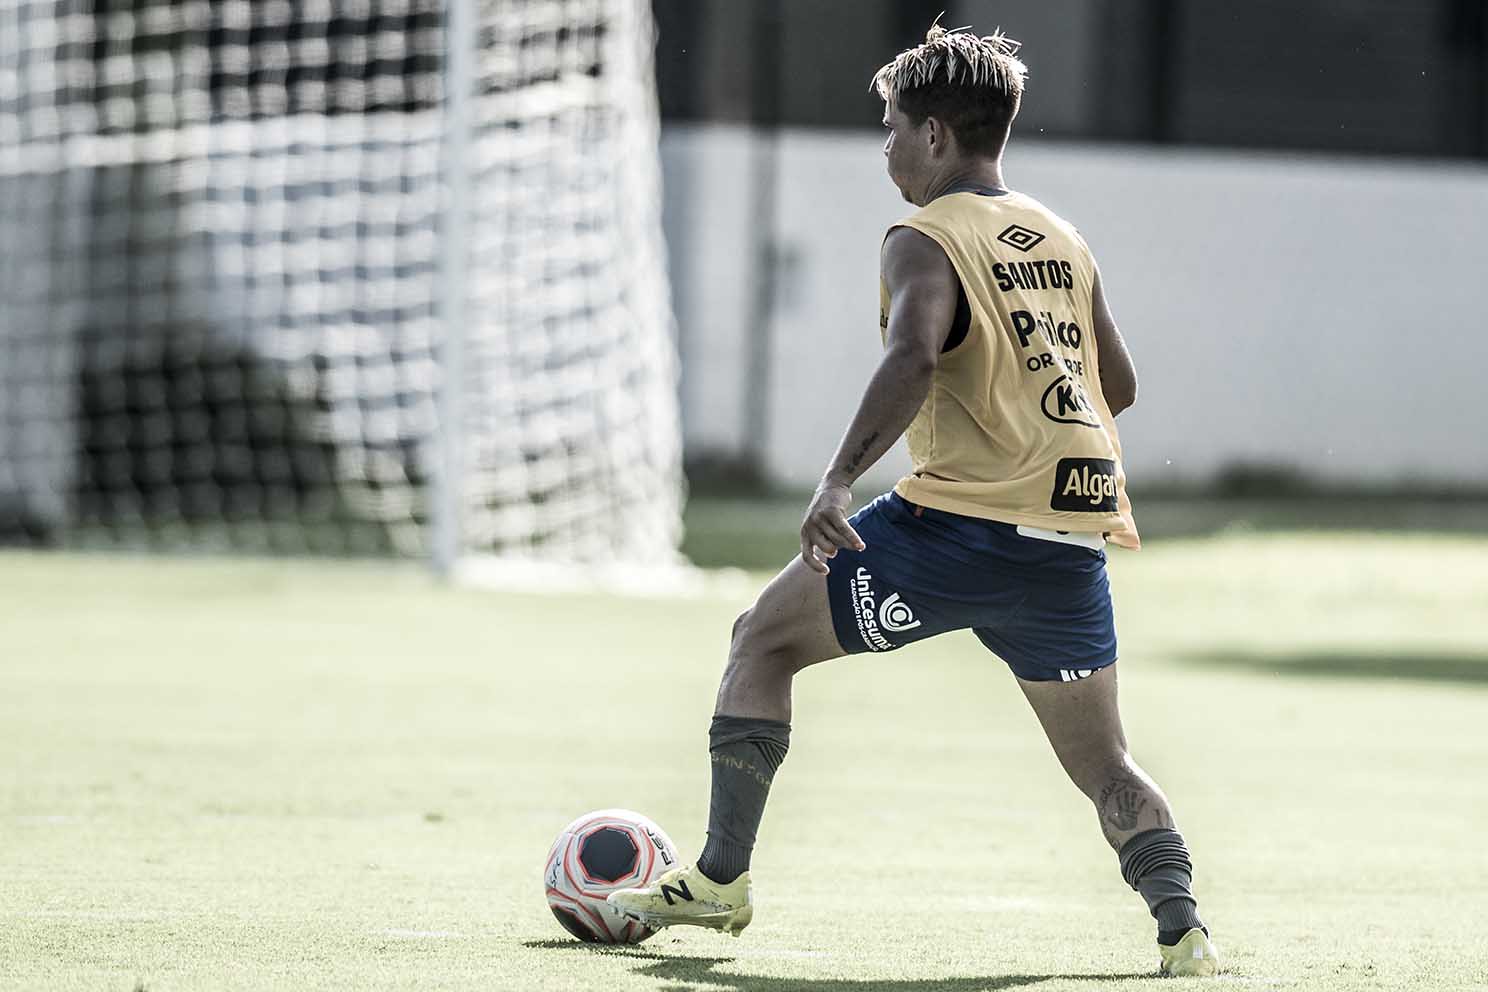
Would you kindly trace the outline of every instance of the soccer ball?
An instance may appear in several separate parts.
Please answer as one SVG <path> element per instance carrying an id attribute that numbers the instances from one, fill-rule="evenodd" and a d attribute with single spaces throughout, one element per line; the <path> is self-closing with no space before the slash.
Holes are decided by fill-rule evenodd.
<path id="1" fill-rule="evenodd" d="M 606 894 L 620 889 L 647 886 L 677 862 L 676 848 L 662 829 L 647 817 L 625 809 L 607 809 L 588 813 L 574 820 L 559 834 L 548 854 L 544 875 L 545 896 L 556 919 L 572 935 L 585 942 L 637 944 L 656 932 L 621 915 L 605 902 Z"/>

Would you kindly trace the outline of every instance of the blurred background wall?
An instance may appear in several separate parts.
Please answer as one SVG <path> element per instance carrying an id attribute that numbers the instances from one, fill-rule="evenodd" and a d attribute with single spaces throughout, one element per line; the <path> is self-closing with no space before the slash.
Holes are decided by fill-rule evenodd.
<path id="1" fill-rule="evenodd" d="M 910 210 L 883 174 L 881 104 L 867 85 L 876 68 L 922 35 L 944 6 L 946 26 L 1000 27 L 1024 42 L 1030 86 L 1007 158 L 1008 181 L 1078 223 L 1097 254 L 1112 304 L 1139 366 L 1143 398 L 1121 421 L 1135 486 L 1202 485 L 1250 472 L 1343 484 L 1419 487 L 1488 485 L 1488 425 L 1479 396 L 1488 350 L 1481 275 L 1488 206 L 1488 17 L 1480 0 L 1261 2 L 1233 6 L 1164 0 L 987 0 L 837 3 L 832 0 L 656 0 L 666 226 L 678 323 L 686 452 L 695 481 L 717 473 L 791 488 L 815 483 L 877 359 L 877 251 L 885 228 Z M 877 469 L 869 484 L 884 485 L 906 465 L 902 453 Z"/>

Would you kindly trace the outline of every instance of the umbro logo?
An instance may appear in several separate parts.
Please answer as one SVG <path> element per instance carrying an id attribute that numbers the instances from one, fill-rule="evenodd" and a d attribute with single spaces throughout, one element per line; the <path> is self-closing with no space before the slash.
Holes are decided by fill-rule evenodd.
<path id="1" fill-rule="evenodd" d="M 997 236 L 997 240 L 1026 253 L 1043 241 L 1046 237 L 1040 233 L 1013 223 Z"/>

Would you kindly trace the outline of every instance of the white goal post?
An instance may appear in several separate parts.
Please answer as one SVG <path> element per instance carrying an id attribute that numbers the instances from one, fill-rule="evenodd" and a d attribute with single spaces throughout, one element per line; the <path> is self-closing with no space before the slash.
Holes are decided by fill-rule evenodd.
<path id="1" fill-rule="evenodd" d="M 675 357 L 661 229 L 652 20 L 647 0 L 17 0 L 0 6 L 0 541 L 431 557 L 446 571 L 468 556 L 656 565 L 677 562 L 682 486 Z"/>

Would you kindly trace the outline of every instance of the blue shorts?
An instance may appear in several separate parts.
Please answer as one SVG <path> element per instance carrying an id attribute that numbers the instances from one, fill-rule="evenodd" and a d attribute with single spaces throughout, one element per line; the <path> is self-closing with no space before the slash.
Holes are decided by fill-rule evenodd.
<path id="1" fill-rule="evenodd" d="M 1104 551 L 1020 535 L 1014 525 L 917 506 L 893 492 L 882 495 L 850 519 L 867 547 L 863 552 L 843 548 L 829 561 L 828 592 L 836 638 L 847 654 L 890 650 L 949 631 L 970 627 L 986 647 L 1003 659 L 1018 678 L 1033 681 L 1075 681 L 1117 661 L 1117 643 Z"/>

